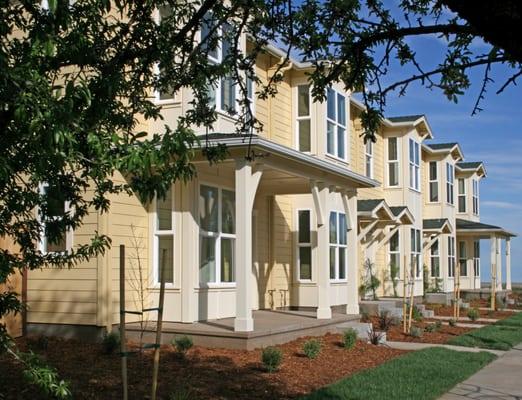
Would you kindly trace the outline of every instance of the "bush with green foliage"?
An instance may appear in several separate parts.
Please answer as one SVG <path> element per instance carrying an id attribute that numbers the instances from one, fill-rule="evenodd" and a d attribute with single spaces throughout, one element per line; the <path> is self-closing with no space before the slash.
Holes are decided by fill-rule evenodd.
<path id="1" fill-rule="evenodd" d="M 473 322 L 479 319 L 480 315 L 480 313 L 478 309 L 476 308 L 470 308 L 467 313 L 467 317 Z"/>
<path id="2" fill-rule="evenodd" d="M 267 371 L 271 373 L 278 370 L 283 359 L 283 354 L 281 350 L 275 347 L 267 347 L 262 350 L 261 359 L 262 362 Z"/>
<path id="3" fill-rule="evenodd" d="M 457 322 L 456 320 L 452 318 L 452 319 L 449 320 L 449 326 L 454 327 L 456 326 Z"/>
<path id="4" fill-rule="evenodd" d="M 362 296 L 366 296 L 370 292 L 373 300 L 378 300 L 377 291 L 381 283 L 374 272 L 374 267 L 376 266 L 372 263 L 370 259 L 367 259 L 364 263 L 365 276 L 362 284 L 360 285 L 359 290 Z"/>
<path id="5" fill-rule="evenodd" d="M 303 353 L 310 359 L 314 359 L 320 354 L 321 348 L 321 344 L 318 340 L 314 339 L 309 339 L 311 340 L 306 341 L 303 346 Z"/>
<path id="6" fill-rule="evenodd" d="M 172 345 L 173 345 L 179 354 L 185 355 L 189 349 L 193 347 L 193 341 L 191 337 L 184 335 L 183 336 L 175 337 L 172 341 Z"/>
<path id="7" fill-rule="evenodd" d="M 439 330 L 442 328 L 442 321 L 438 320 L 435 323 L 435 325 L 438 331 Z"/>
<path id="8" fill-rule="evenodd" d="M 421 322 L 424 318 L 421 311 L 420 310 L 415 304 L 413 307 L 412 314 L 413 320 L 415 320 L 417 322 Z"/>
<path id="9" fill-rule="evenodd" d="M 435 323 L 431 323 L 431 324 L 426 325 L 424 329 L 425 331 L 431 333 L 436 332 L 440 329 Z"/>
<path id="10" fill-rule="evenodd" d="M 415 326 L 411 326 L 410 331 L 410 336 L 417 338 L 421 337 L 423 333 L 423 330 L 419 327 Z"/>
<path id="11" fill-rule="evenodd" d="M 352 328 L 347 328 L 343 333 L 343 347 L 346 349 L 351 349 L 355 346 L 357 339 L 357 332 L 356 330 Z"/>
<path id="12" fill-rule="evenodd" d="M 102 341 L 102 350 L 104 354 L 112 354 L 120 348 L 120 344 L 121 344 L 119 333 L 115 332 L 108 332 L 110 333 L 105 332 Z"/>

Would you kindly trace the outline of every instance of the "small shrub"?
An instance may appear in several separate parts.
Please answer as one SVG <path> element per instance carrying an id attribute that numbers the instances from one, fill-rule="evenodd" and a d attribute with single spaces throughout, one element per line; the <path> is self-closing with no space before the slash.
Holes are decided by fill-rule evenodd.
<path id="1" fill-rule="evenodd" d="M 346 349 L 351 349 L 355 346 L 357 338 L 357 333 L 354 328 L 349 328 L 343 332 L 343 347 Z"/>
<path id="2" fill-rule="evenodd" d="M 412 314 L 413 320 L 415 320 L 417 322 L 421 322 L 423 319 L 424 318 L 421 312 L 418 307 L 414 305 L 413 308 Z"/>
<path id="3" fill-rule="evenodd" d="M 105 332 L 102 341 L 102 349 L 104 354 L 112 354 L 117 350 L 119 349 L 121 343 L 119 334 L 116 332 L 108 332 L 110 333 Z"/>
<path id="4" fill-rule="evenodd" d="M 303 353 L 310 359 L 315 359 L 319 354 L 321 350 L 321 344 L 318 340 L 312 339 L 307 341 L 306 341 L 303 346 Z"/>
<path id="5" fill-rule="evenodd" d="M 474 322 L 475 321 L 480 317 L 480 314 L 478 309 L 476 308 L 472 308 L 468 310 L 467 315 L 470 320 Z"/>
<path id="6" fill-rule="evenodd" d="M 438 319 L 435 323 L 437 330 L 440 330 L 442 327 L 442 322 L 439 320 Z"/>
<path id="7" fill-rule="evenodd" d="M 449 326 L 454 327 L 456 326 L 456 320 L 454 319 L 450 319 L 449 322 Z"/>
<path id="8" fill-rule="evenodd" d="M 433 324 L 429 324 L 423 329 L 427 332 L 432 333 L 438 331 L 438 329 L 439 329 L 435 323 L 431 323 Z"/>
<path id="9" fill-rule="evenodd" d="M 422 329 L 420 327 L 412 326 L 410 329 L 410 335 L 417 338 L 421 337 L 423 333 Z"/>
<path id="10" fill-rule="evenodd" d="M 385 335 L 385 334 L 386 333 L 377 331 L 372 328 L 372 329 L 369 330 L 368 335 L 368 342 L 374 345 L 380 345 L 382 342 Z"/>
<path id="11" fill-rule="evenodd" d="M 390 329 L 393 324 L 393 320 L 394 318 L 390 315 L 389 311 L 381 311 L 379 315 L 378 320 L 379 329 L 386 332 Z"/>
<path id="12" fill-rule="evenodd" d="M 194 398 L 194 394 L 192 390 L 182 387 L 184 388 L 178 388 L 173 391 L 169 394 L 168 400 L 190 400 Z"/>
<path id="13" fill-rule="evenodd" d="M 172 344 L 175 348 L 180 354 L 185 355 L 188 350 L 193 347 L 193 341 L 191 337 L 184 335 L 185 336 L 176 337 L 173 339 Z"/>
<path id="14" fill-rule="evenodd" d="M 268 347 L 263 349 L 262 353 L 261 360 L 267 371 L 271 373 L 278 370 L 283 358 L 283 355 L 281 350 L 277 348 L 273 347 Z"/>

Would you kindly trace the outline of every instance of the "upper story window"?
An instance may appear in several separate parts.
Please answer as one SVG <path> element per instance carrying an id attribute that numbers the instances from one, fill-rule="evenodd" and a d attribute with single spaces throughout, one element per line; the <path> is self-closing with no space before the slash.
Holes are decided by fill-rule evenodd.
<path id="1" fill-rule="evenodd" d="M 399 186 L 399 166 L 398 143 L 398 137 L 389 137 L 388 140 L 388 186 Z"/>
<path id="2" fill-rule="evenodd" d="M 438 173 L 438 163 L 435 161 L 431 161 L 429 164 L 429 202 L 439 202 L 439 196 Z"/>
<path id="3" fill-rule="evenodd" d="M 451 163 L 446 163 L 446 202 L 452 205 L 454 204 L 454 167 Z"/>
<path id="4" fill-rule="evenodd" d="M 346 140 L 346 100 L 345 96 L 331 88 L 327 89 L 327 153 L 340 159 L 345 160 L 347 151 L 346 150 L 347 145 Z"/>
<path id="5" fill-rule="evenodd" d="M 170 88 L 166 87 L 167 88 L 162 88 L 156 91 L 156 100 L 163 102 L 172 101 L 176 99 L 176 92 Z M 163 20 L 171 16 L 172 12 L 172 8 L 166 4 L 158 7 L 158 18 L 157 23 L 159 24 Z M 160 77 L 165 73 L 161 65 L 156 65 L 156 72 Z"/>
<path id="6" fill-rule="evenodd" d="M 70 211 L 69 202 L 65 200 L 59 188 L 51 186 L 46 183 L 40 184 L 40 194 L 46 198 L 46 209 L 45 216 L 40 213 L 40 219 L 43 229 L 43 233 L 39 245 L 40 251 L 45 254 L 50 253 L 64 253 L 72 248 L 72 230 L 63 230 L 60 225 L 66 214 Z"/>
<path id="7" fill-rule="evenodd" d="M 347 260 L 347 223 L 345 214 L 337 212 L 331 212 L 329 221 L 330 251 L 329 257 L 330 265 L 330 280 L 346 280 Z"/>
<path id="8" fill-rule="evenodd" d="M 311 231 L 311 214 L 310 210 L 298 210 L 298 249 L 297 253 L 298 259 L 298 272 L 299 280 L 312 280 L 312 254 Z"/>
<path id="9" fill-rule="evenodd" d="M 479 215 L 479 182 L 477 179 L 473 179 L 473 186 L 472 190 L 473 190 L 472 194 L 473 206 L 473 214 L 475 215 Z"/>
<path id="10" fill-rule="evenodd" d="M 174 280 L 173 272 L 174 264 L 174 212 L 172 190 L 169 190 L 164 199 L 157 199 L 155 203 L 154 234 L 154 247 L 153 254 L 154 272 L 153 274 L 155 283 L 159 283 L 161 278 L 161 267 L 165 276 L 165 282 L 172 284 Z"/>
<path id="11" fill-rule="evenodd" d="M 415 190 L 420 191 L 420 146 L 417 142 L 412 139 L 409 139 L 409 168 L 410 184 L 410 188 Z"/>
<path id="12" fill-rule="evenodd" d="M 454 277 L 455 273 L 455 239 L 454 237 L 449 236 L 448 239 L 448 276 L 450 277 Z"/>
<path id="13" fill-rule="evenodd" d="M 373 178 L 374 170 L 373 164 L 374 162 L 373 158 L 374 148 L 374 144 L 371 140 L 367 140 L 365 144 L 365 175 L 370 178 Z"/>
<path id="14" fill-rule="evenodd" d="M 466 183 L 464 179 L 460 178 L 458 180 L 458 212 L 461 213 L 465 213 L 466 211 Z"/>
<path id="15" fill-rule="evenodd" d="M 232 49 L 232 44 L 228 36 L 231 29 L 230 24 L 225 23 L 216 28 L 217 22 L 211 13 L 207 13 L 203 19 L 201 27 L 201 39 L 202 43 L 201 47 L 206 53 L 211 63 L 220 64 L 230 53 Z M 237 86 L 231 74 L 210 84 L 208 90 L 210 105 L 215 107 L 216 109 L 233 115 L 237 110 L 236 94 Z M 209 44 L 213 38 L 212 34 L 220 38 L 216 47 L 210 49 Z"/>
<path id="16" fill-rule="evenodd" d="M 199 277 L 200 283 L 230 283 L 235 281 L 235 265 L 234 261 L 235 243 L 235 194 L 233 191 L 206 185 L 201 185 L 200 190 L 199 210 L 200 230 L 200 250 Z"/>
<path id="17" fill-rule="evenodd" d="M 311 110 L 310 87 L 309 85 L 299 85 L 297 88 L 297 135 L 298 149 L 303 152 L 311 152 Z"/>

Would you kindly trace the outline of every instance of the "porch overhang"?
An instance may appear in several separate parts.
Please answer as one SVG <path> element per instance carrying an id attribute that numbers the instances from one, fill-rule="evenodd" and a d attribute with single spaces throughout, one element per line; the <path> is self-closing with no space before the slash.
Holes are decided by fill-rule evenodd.
<path id="1" fill-rule="evenodd" d="M 388 222 L 395 223 L 395 217 L 392 211 L 384 199 L 366 199 L 364 200 L 357 200 L 357 209 L 358 219 L 362 221 L 369 221 L 378 220 L 382 222 Z"/>
<path id="2" fill-rule="evenodd" d="M 501 237 L 506 238 L 516 237 L 518 235 L 505 229 L 500 227 L 479 222 L 461 219 L 456 219 L 456 228 L 457 235 L 462 236 L 471 236 L 476 237 L 482 239 L 487 239 L 493 236 Z"/>
<path id="3" fill-rule="evenodd" d="M 440 219 L 423 219 L 423 232 L 429 234 L 450 234 L 453 232 L 453 228 L 450 223 L 448 219 L 444 218 Z"/>
<path id="4" fill-rule="evenodd" d="M 397 221 L 404 225 L 410 225 L 414 223 L 415 219 L 413 215 L 408 208 L 409 207 L 403 206 L 392 206 L 390 208 Z"/>

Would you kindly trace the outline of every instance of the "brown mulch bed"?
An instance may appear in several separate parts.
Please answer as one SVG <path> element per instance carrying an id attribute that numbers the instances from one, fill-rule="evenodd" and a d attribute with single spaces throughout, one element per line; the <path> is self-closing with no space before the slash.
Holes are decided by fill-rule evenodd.
<path id="1" fill-rule="evenodd" d="M 427 325 L 434 323 L 434 321 L 425 321 L 419 322 L 414 322 L 413 325 L 422 329 L 423 333 L 421 337 L 416 337 L 403 333 L 403 328 L 402 323 L 399 325 L 394 325 L 386 332 L 387 340 L 391 341 L 410 342 L 425 343 L 444 344 L 452 338 L 466 333 L 472 330 L 471 328 L 457 327 L 452 327 L 448 325 L 442 325 L 440 329 L 435 332 L 427 332 L 424 330 Z M 374 330 L 380 330 L 378 322 L 378 318 L 371 318 L 371 320 Z"/>
<path id="2" fill-rule="evenodd" d="M 452 318 L 454 314 L 453 306 L 448 306 L 437 304 L 426 304 L 426 308 L 429 309 L 434 310 L 436 316 L 442 316 Z M 513 313 L 508 311 L 498 311 L 482 310 L 478 310 L 481 318 L 498 319 L 502 319 L 507 318 L 513 315 Z M 467 317 L 468 309 L 460 308 L 460 317 Z M 484 323 L 482 322 L 476 321 L 476 323 Z"/>
<path id="3" fill-rule="evenodd" d="M 319 338 L 322 344 L 322 351 L 315 360 L 310 360 L 303 355 L 301 350 L 306 337 L 277 347 L 283 351 L 284 358 L 280 370 L 275 373 L 265 372 L 260 362 L 261 350 L 247 351 L 195 347 L 189 350 L 184 360 L 169 346 L 162 346 L 159 386 L 159 398 L 166 400 L 174 390 L 190 391 L 192 399 L 286 399 L 298 397 L 360 370 L 374 367 L 405 352 L 380 346 L 375 346 L 359 341 L 352 350 L 341 348 L 341 335 L 328 334 Z M 101 345 L 69 340 L 50 338 L 46 350 L 36 350 L 35 341 L 22 339 L 17 341 L 22 350 L 32 349 L 58 371 L 61 377 L 69 382 L 75 399 L 121 399 L 121 359 L 117 354 L 109 355 L 102 354 Z M 37 389 L 28 385 L 23 379 L 20 366 L 4 354 L 0 359 L 0 390 L 6 399 L 40 399 Z M 152 371 L 152 354 L 149 350 L 142 356 L 137 355 L 129 358 L 129 399 L 147 399 L 149 395 Z"/>

